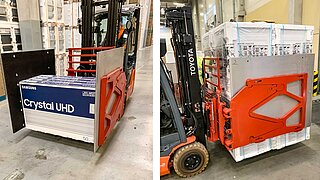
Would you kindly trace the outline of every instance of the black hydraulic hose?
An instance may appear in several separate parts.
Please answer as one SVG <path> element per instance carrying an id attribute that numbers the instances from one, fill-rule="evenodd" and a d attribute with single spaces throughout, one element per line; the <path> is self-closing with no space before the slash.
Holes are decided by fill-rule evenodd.
<path id="1" fill-rule="evenodd" d="M 197 130 L 198 126 L 198 122 L 195 116 L 191 110 L 190 110 L 188 106 L 188 111 L 189 111 L 191 115 L 193 120 L 194 120 L 194 126 L 193 130 L 186 133 L 186 136 L 191 136 L 189 135 L 195 134 L 193 133 Z"/>

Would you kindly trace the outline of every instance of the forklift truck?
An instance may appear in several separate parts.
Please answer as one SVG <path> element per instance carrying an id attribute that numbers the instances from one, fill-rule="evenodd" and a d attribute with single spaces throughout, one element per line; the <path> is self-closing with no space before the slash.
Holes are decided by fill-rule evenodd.
<path id="1" fill-rule="evenodd" d="M 96 1 L 90 0 L 81 0 L 82 18 L 80 25 L 82 36 L 82 48 L 69 48 L 68 61 L 69 66 L 67 70 L 69 76 L 83 76 L 92 78 L 96 77 L 95 99 L 94 108 L 89 111 L 94 114 L 94 127 L 89 127 L 94 129 L 94 140 L 90 140 L 94 145 L 95 152 L 105 141 L 124 112 L 126 102 L 133 92 L 135 76 L 135 68 L 137 55 L 140 12 L 140 8 L 137 6 L 123 13 L 123 0 Z M 19 87 L 19 83 L 23 80 L 42 75 L 55 75 L 55 58 L 53 50 L 40 50 L 38 51 L 18 52 L 3 54 L 0 62 L 0 66 L 4 74 L 12 127 L 13 132 L 16 133 L 27 126 L 26 116 L 24 112 L 21 93 Z M 122 13 L 126 16 L 125 32 L 120 36 L 118 36 L 122 19 Z M 96 52 L 105 51 L 99 54 L 108 53 L 113 58 L 103 59 L 98 62 L 99 56 Z M 107 29 L 103 42 L 97 43 L 98 37 L 101 37 L 102 27 Z M 103 27 L 99 22 L 103 20 L 107 21 L 107 26 Z M 83 137 L 83 141 L 88 142 L 88 137 Z M 111 59 L 113 63 L 103 62 Z M 100 64 L 100 69 L 96 69 L 96 65 Z M 80 57 L 80 62 L 74 59 Z M 106 111 L 112 107 L 112 111 L 108 112 Z M 79 66 L 74 66 L 74 64 L 79 64 Z M 102 54 L 100 57 L 105 58 Z"/>
<path id="2" fill-rule="evenodd" d="M 242 88 L 229 100 L 222 95 L 223 88 L 220 81 L 221 77 L 221 68 L 220 64 L 221 58 L 213 57 L 207 57 L 203 59 L 202 68 L 202 77 L 204 84 L 200 84 L 197 64 L 191 8 L 186 6 L 179 8 L 167 8 L 166 13 L 166 23 L 172 30 L 171 44 L 173 48 L 178 79 L 178 88 L 174 87 L 171 73 L 166 67 L 162 59 L 166 53 L 165 40 L 161 40 L 160 52 L 160 91 L 161 95 L 160 106 L 160 176 L 169 174 L 172 167 L 180 177 L 190 177 L 198 174 L 206 169 L 209 159 L 209 154 L 207 148 L 207 140 L 213 142 L 218 141 L 230 151 L 254 143 L 259 143 L 271 138 L 294 132 L 300 132 L 310 125 L 312 83 L 313 63 L 314 54 L 304 54 L 277 56 L 231 58 L 232 66 L 241 72 L 243 66 L 234 67 L 241 62 L 250 70 L 259 66 L 268 66 L 258 70 L 269 74 L 266 78 L 265 75 L 244 79 Z M 262 107 L 275 98 L 281 96 L 285 96 L 297 102 L 284 116 L 276 117 L 256 113 L 255 110 Z M 296 112 L 300 113 L 297 124 L 286 125 L 286 121 Z M 288 86 L 294 82 L 300 93 L 289 92 Z M 291 69 L 284 71 L 287 66 L 284 62 L 295 64 Z"/>
<path id="3" fill-rule="evenodd" d="M 169 167 L 173 166 L 178 175 L 184 177 L 190 177 L 202 172 L 207 166 L 209 159 L 209 155 L 206 146 L 206 130 L 208 125 L 203 114 L 203 107 L 201 93 L 201 85 L 199 79 L 197 63 L 197 58 L 194 37 L 191 8 L 170 8 L 166 10 L 166 17 L 167 25 L 171 26 L 172 30 L 172 37 L 171 41 L 174 52 L 175 52 L 176 66 L 178 77 L 178 84 L 180 97 L 181 111 L 179 109 L 174 94 L 174 88 L 171 73 L 165 66 L 161 59 L 160 64 L 161 101 L 160 108 L 161 118 L 160 125 L 160 164 L 161 176 L 170 173 Z M 161 57 L 164 57 L 166 53 L 166 46 L 165 41 L 161 40 Z"/>

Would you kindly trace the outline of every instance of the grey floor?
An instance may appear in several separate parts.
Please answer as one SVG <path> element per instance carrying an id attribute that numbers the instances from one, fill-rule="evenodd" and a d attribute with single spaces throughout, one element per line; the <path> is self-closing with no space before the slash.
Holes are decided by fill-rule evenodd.
<path id="1" fill-rule="evenodd" d="M 202 173 L 190 179 L 204 179 L 225 180 L 234 179 L 249 180 L 253 179 L 280 180 L 307 180 L 320 179 L 320 107 L 320 103 L 318 102 L 313 104 L 313 123 L 311 127 L 311 139 L 291 146 L 286 147 L 280 150 L 267 152 L 267 153 L 236 163 L 226 149 L 220 143 L 209 143 L 209 147 L 210 161 L 206 170 Z M 172 174 L 165 176 L 160 179 L 180 179 L 173 171 Z"/>
<path id="2" fill-rule="evenodd" d="M 91 151 L 93 146 L 82 142 L 60 137 L 27 130 L 25 129 L 15 134 L 11 133 L 11 128 L 9 120 L 8 108 L 6 102 L 0 102 L 0 179 L 15 177 L 15 179 L 37 180 L 51 179 L 58 180 L 63 179 L 67 180 L 78 179 L 92 179 L 96 180 L 115 179 L 152 179 L 152 85 L 152 47 L 139 52 L 139 57 L 137 65 L 137 72 L 135 88 L 134 92 L 129 102 L 124 116 L 118 124 L 106 144 L 95 154 Z"/>

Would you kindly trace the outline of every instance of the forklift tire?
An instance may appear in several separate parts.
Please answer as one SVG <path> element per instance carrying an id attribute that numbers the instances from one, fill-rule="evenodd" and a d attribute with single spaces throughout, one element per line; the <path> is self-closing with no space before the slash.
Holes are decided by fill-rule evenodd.
<path id="1" fill-rule="evenodd" d="M 173 161 L 173 166 L 175 171 L 179 176 L 187 178 L 187 177 L 191 177 L 201 173 L 201 172 L 205 170 L 209 161 L 209 156 L 208 152 L 206 148 L 203 144 L 198 142 L 193 142 L 195 143 L 192 143 L 182 147 L 175 153 Z"/>

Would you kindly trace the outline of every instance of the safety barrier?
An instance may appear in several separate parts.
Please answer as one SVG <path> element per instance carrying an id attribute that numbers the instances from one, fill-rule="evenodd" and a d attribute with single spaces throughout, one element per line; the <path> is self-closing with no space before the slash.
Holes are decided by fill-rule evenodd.
<path id="1" fill-rule="evenodd" d="M 218 58 L 203 58 L 203 65 L 204 75 L 208 77 L 205 77 L 204 80 L 204 84 L 206 84 L 208 88 L 209 86 L 210 85 L 211 85 L 218 89 L 217 90 L 221 91 L 222 90 L 220 76 L 220 59 Z M 215 79 L 217 80 L 215 82 L 211 80 L 210 79 L 210 78 Z M 215 72 L 217 73 L 214 73 Z"/>
<path id="2" fill-rule="evenodd" d="M 73 64 L 88 65 L 95 65 L 96 63 L 96 53 L 100 51 L 113 49 L 115 47 L 88 47 L 86 48 L 69 48 L 68 51 L 69 51 L 68 56 L 68 64 L 69 66 L 67 70 L 68 74 L 68 76 L 75 76 L 77 72 L 78 73 L 94 73 L 97 71 L 94 69 L 74 69 Z M 86 58 L 89 60 L 84 61 L 80 59 L 80 61 L 76 61 L 72 59 L 75 57 Z M 75 54 L 75 52 L 80 52 L 80 54 Z"/>

